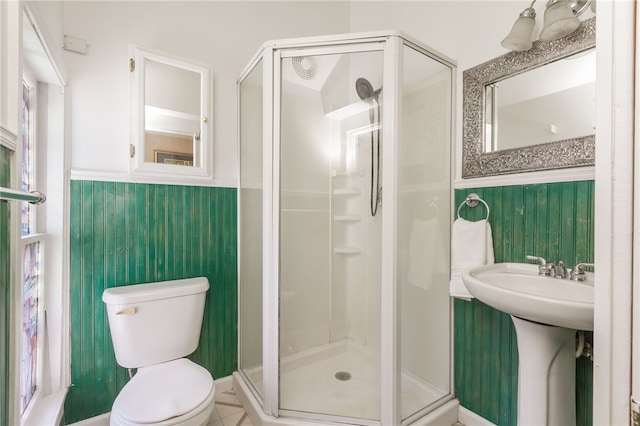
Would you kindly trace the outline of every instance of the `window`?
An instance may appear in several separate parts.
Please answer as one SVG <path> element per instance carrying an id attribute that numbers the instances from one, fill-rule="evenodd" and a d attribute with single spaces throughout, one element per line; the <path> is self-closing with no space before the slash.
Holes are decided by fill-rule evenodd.
<path id="1" fill-rule="evenodd" d="M 22 331 L 20 377 L 20 409 L 22 415 L 36 391 L 38 385 L 39 339 L 39 314 L 40 306 L 39 302 L 41 261 L 40 242 L 37 241 L 24 246 L 23 257 L 24 268 L 23 273 L 22 304 Z"/>
<path id="2" fill-rule="evenodd" d="M 22 102 L 22 120 L 21 143 L 22 158 L 21 177 L 21 189 L 28 192 L 34 189 L 35 173 L 34 162 L 35 152 L 34 115 L 35 86 L 30 78 L 25 75 L 23 79 Z M 24 202 L 21 205 L 21 235 L 25 236 L 31 233 L 34 223 L 35 210 L 30 203 Z"/>
<path id="3" fill-rule="evenodd" d="M 67 176 L 69 154 L 65 136 L 67 95 L 64 69 L 57 65 L 61 63 L 55 49 L 48 48 L 47 37 L 40 31 L 29 4 L 24 3 L 22 38 L 23 79 L 22 86 L 21 131 L 15 143 L 15 172 L 11 174 L 17 190 L 30 192 L 35 190 L 45 193 L 47 199 L 44 204 L 37 205 L 14 203 L 11 211 L 14 225 L 11 249 L 12 255 L 14 311 L 11 321 L 15 337 L 12 341 L 11 393 L 18 399 L 11 407 L 9 418 L 10 424 L 61 424 L 64 400 L 70 381 L 68 264 L 69 183 Z"/>
<path id="4" fill-rule="evenodd" d="M 43 344 L 42 333 L 43 327 L 42 300 L 42 254 L 44 247 L 44 234 L 37 234 L 36 210 L 34 206 L 26 202 L 21 202 L 21 244 L 20 251 L 22 258 L 21 275 L 21 305 L 22 309 L 20 339 L 20 415 L 25 414 L 34 396 L 41 386 L 42 368 L 42 352 Z M 26 191 L 34 190 L 36 178 L 36 161 L 35 112 L 36 86 L 26 74 L 23 79 L 21 150 L 22 154 L 21 175 L 21 190 Z"/>

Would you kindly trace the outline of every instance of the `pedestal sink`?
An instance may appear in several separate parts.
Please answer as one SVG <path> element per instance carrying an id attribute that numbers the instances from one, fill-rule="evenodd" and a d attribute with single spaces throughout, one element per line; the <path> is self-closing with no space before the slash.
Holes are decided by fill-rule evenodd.
<path id="1" fill-rule="evenodd" d="M 592 273 L 586 273 L 586 281 L 576 281 L 538 275 L 538 265 L 515 263 L 497 263 L 476 268 L 463 272 L 462 278 L 469 292 L 480 301 L 503 312 L 510 314 L 516 330 L 519 357 L 518 382 L 518 426 L 534 426 L 553 425 L 572 426 L 576 425 L 575 400 L 575 330 L 593 331 L 593 312 L 594 298 Z"/>

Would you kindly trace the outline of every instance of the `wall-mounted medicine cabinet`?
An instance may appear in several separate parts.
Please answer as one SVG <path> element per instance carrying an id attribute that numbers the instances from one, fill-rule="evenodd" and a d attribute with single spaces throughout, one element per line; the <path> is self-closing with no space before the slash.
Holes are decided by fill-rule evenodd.
<path id="1" fill-rule="evenodd" d="M 211 179 L 212 173 L 211 167 L 210 112 L 210 71 L 207 67 L 162 53 L 141 48 L 135 45 L 129 45 L 130 96 L 130 174 L 160 181 L 170 181 L 175 178 L 199 181 Z"/>

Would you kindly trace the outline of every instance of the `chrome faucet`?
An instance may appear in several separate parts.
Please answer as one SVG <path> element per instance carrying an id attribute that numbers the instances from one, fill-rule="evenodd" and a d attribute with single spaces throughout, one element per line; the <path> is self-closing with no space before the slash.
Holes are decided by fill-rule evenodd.
<path id="1" fill-rule="evenodd" d="M 538 275 L 547 276 L 563 279 L 570 279 L 576 281 L 582 281 L 586 280 L 586 275 L 584 269 L 586 267 L 593 267 L 594 263 L 579 263 L 572 269 L 566 266 L 563 261 L 553 262 L 547 262 L 543 257 L 527 255 L 525 259 L 538 261 Z"/>

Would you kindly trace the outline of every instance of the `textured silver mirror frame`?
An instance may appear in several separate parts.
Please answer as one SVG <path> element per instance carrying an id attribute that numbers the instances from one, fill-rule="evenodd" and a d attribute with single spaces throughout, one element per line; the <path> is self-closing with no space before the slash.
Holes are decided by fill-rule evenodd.
<path id="1" fill-rule="evenodd" d="M 486 85 L 546 64 L 567 56 L 595 47 L 596 17 L 582 22 L 579 28 L 564 38 L 549 42 L 535 41 L 531 50 L 520 52 L 511 52 L 469 69 L 463 72 L 463 137 L 462 178 L 469 178 L 594 165 L 595 161 L 595 135 L 549 143 L 485 153 L 484 148 L 484 121 L 485 89 Z"/>

